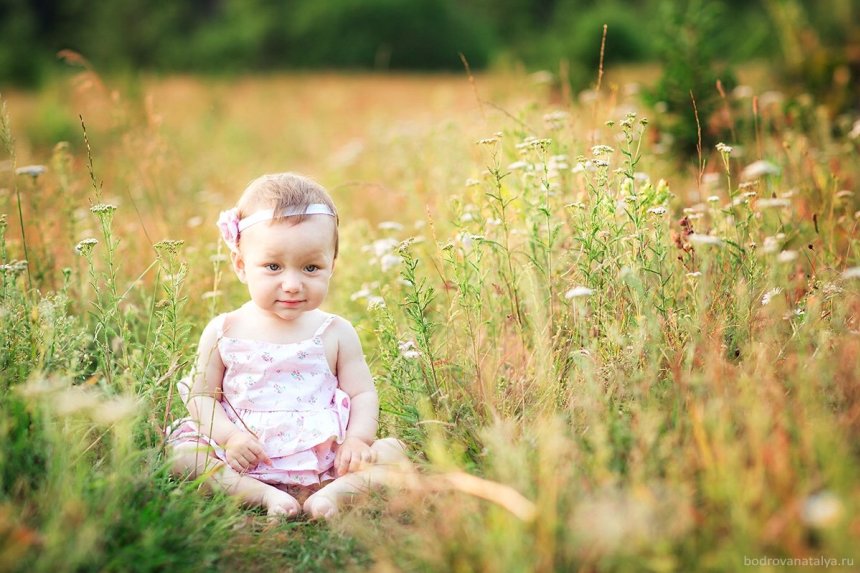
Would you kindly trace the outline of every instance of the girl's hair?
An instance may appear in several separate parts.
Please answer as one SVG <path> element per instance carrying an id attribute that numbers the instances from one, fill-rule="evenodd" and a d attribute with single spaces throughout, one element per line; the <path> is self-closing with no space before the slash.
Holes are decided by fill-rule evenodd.
<path id="1" fill-rule="evenodd" d="M 339 220 L 335 205 L 325 188 L 308 177 L 288 172 L 260 176 L 247 186 L 237 204 L 238 215 L 240 219 L 247 217 L 262 209 L 273 209 L 276 217 L 285 212 L 304 212 L 310 204 L 322 203 L 328 207 L 334 215 L 335 222 L 334 241 L 334 258 L 338 253 L 338 226 Z M 290 221 L 296 224 L 300 223 L 310 216 L 319 216 L 321 215 L 290 215 Z"/>

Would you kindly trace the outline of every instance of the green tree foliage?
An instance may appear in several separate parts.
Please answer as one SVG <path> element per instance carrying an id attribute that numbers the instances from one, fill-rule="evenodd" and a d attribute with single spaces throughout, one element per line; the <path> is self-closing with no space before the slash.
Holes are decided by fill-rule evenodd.
<path id="1" fill-rule="evenodd" d="M 316 67 L 324 66 L 429 69 L 462 68 L 458 53 L 463 53 L 474 66 L 483 67 L 488 61 L 493 43 L 488 25 L 475 17 L 469 10 L 455 4 L 450 0 L 412 0 L 408 2 L 397 0 L 331 0 L 327 2 L 302 2 L 288 25 L 289 35 L 294 43 L 293 61 L 300 65 Z"/>
<path id="2" fill-rule="evenodd" d="M 665 27 L 659 35 L 656 45 L 658 56 L 664 70 L 656 86 L 649 94 L 651 100 L 665 104 L 671 122 L 661 127 L 673 136 L 678 149 L 691 153 L 695 151 L 701 134 L 703 146 L 708 148 L 723 139 L 728 127 L 716 121 L 718 109 L 723 105 L 717 85 L 719 80 L 724 90 L 731 90 L 736 83 L 733 72 L 726 66 L 727 44 L 730 40 L 721 27 L 724 6 L 717 0 L 666 0 L 661 4 L 659 20 Z"/>

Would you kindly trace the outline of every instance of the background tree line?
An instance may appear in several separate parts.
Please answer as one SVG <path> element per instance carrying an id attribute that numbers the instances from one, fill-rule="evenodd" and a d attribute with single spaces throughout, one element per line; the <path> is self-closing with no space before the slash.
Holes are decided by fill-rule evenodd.
<path id="1" fill-rule="evenodd" d="M 521 63 L 530 68 L 556 68 L 563 58 L 576 68 L 596 69 L 603 23 L 610 26 L 605 60 L 610 63 L 661 58 L 661 45 L 679 30 L 665 27 L 667 7 L 683 13 L 684 7 L 698 4 L 715 14 L 708 35 L 698 38 L 699 45 L 728 62 L 782 54 L 781 35 L 814 33 L 817 38 L 840 48 L 859 32 L 850 23 L 859 19 L 855 0 L 353 0 L 185 0 L 167 3 L 143 0 L 0 0 L 0 81 L 34 85 L 52 72 L 59 49 L 77 50 L 101 71 L 125 70 L 219 72 L 237 72 L 303 68 L 439 70 L 461 68 L 460 51 L 477 70 L 493 63 Z M 780 28 L 797 28 L 781 34 Z"/>

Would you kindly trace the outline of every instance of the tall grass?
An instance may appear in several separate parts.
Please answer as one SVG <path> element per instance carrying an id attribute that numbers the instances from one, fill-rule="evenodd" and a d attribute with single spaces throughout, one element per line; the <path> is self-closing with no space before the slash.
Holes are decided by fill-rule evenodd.
<path id="1" fill-rule="evenodd" d="M 588 107 L 506 87 L 497 77 L 477 82 L 499 95 L 479 106 L 466 82 L 441 97 L 443 108 L 393 110 L 386 123 L 372 104 L 352 110 L 348 120 L 367 127 L 357 139 L 337 131 L 338 113 L 293 126 L 318 154 L 280 140 L 277 130 L 236 102 L 301 91 L 293 77 L 235 86 L 233 94 L 213 96 L 222 113 L 204 121 L 201 89 L 188 81 L 152 85 L 149 100 L 112 96 L 107 116 L 86 117 L 89 148 L 28 149 L 13 140 L 11 121 L 3 120 L 6 151 L 50 165 L 39 176 L 4 172 L 0 251 L 2 262 L 0 513 L 0 566 L 17 570 L 320 569 L 335 567 L 444 571 L 735 571 L 750 557 L 858 559 L 853 541 L 858 528 L 858 295 L 857 264 L 857 142 L 839 125 L 806 132 L 805 118 L 827 119 L 812 107 L 730 98 L 738 140 L 704 151 L 700 173 L 660 152 L 659 115 L 613 90 Z M 422 472 L 405 490 L 367 498 L 332 526 L 301 523 L 269 524 L 223 497 L 207 498 L 166 476 L 160 431 L 181 412 L 174 389 L 193 355 L 194 335 L 211 316 L 242 301 L 241 285 L 223 275 L 225 258 L 209 225 L 250 176 L 284 167 L 308 171 L 330 186 L 343 213 L 343 253 L 329 307 L 357 323 L 382 396 L 383 430 L 407 441 Z M 421 80 L 375 78 L 382 88 L 352 77 L 329 97 L 386 98 L 394 88 L 419 98 Z M 64 206 L 49 235 L 44 206 Z M 289 166 L 269 155 L 274 145 L 290 158 Z M 22 263 L 25 236 L 33 260 Z"/>

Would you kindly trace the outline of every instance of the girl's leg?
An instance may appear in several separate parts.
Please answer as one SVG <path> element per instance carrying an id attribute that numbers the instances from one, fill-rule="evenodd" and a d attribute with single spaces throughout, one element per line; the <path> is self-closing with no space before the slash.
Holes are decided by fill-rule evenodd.
<path id="1" fill-rule="evenodd" d="M 212 455 L 209 446 L 197 443 L 187 443 L 174 446 L 171 470 L 174 475 L 195 478 L 202 476 L 207 476 L 206 484 L 211 488 L 225 492 L 238 498 L 245 504 L 264 507 L 269 515 L 279 515 L 292 516 L 297 515 L 301 508 L 295 498 L 277 488 L 250 477 L 238 473 L 222 461 Z"/>
<path id="2" fill-rule="evenodd" d="M 404 444 L 395 438 L 384 438 L 374 442 L 370 448 L 377 453 L 377 461 L 373 466 L 365 470 L 348 474 L 331 482 L 309 497 L 304 504 L 302 509 L 313 518 L 331 518 L 336 514 L 341 503 L 357 494 L 368 491 L 372 487 L 384 485 L 388 483 L 387 477 L 394 471 L 402 470 L 407 471 L 411 467 L 411 463 L 406 454 Z"/>

